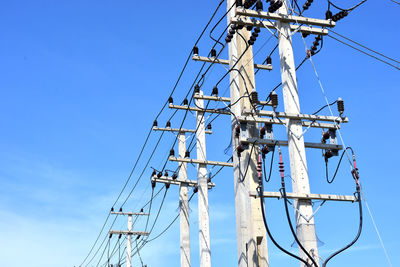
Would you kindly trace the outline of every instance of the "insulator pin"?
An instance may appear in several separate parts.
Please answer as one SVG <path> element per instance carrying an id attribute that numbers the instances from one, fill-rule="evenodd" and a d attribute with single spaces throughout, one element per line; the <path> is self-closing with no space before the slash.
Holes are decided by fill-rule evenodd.
<path id="1" fill-rule="evenodd" d="M 174 157 L 175 156 L 175 152 L 173 148 L 170 150 L 169 156 L 173 156 Z"/>
<path id="2" fill-rule="evenodd" d="M 211 57 L 216 57 L 216 50 L 213 48 L 212 48 L 210 53 L 211 55 Z"/>
<path id="3" fill-rule="evenodd" d="M 162 176 L 162 172 L 160 172 L 157 174 L 157 178 L 163 177 Z"/>
<path id="4" fill-rule="evenodd" d="M 185 158 L 190 158 L 190 151 L 188 150 L 186 150 L 185 154 Z"/>
<path id="5" fill-rule="evenodd" d="M 171 122 L 169 121 L 167 121 L 166 126 L 166 128 L 170 128 L 171 126 Z"/>
<path id="6" fill-rule="evenodd" d="M 196 84 L 194 89 L 194 93 L 196 94 L 200 93 L 200 86 L 197 84 Z"/>
<path id="7" fill-rule="evenodd" d="M 269 66 L 270 65 L 272 64 L 272 60 L 270 56 L 268 56 L 266 60 L 266 62 Z"/>
<path id="8" fill-rule="evenodd" d="M 168 99 L 169 104 L 173 104 L 173 99 L 171 95 Z"/>
<path id="9" fill-rule="evenodd" d="M 264 137 L 266 133 L 266 129 L 264 125 L 260 130 L 260 137 L 261 139 L 264 138 Z"/>
<path id="10" fill-rule="evenodd" d="M 172 175 L 172 179 L 175 180 L 176 180 L 178 176 L 177 173 L 175 173 Z"/>
<path id="11" fill-rule="evenodd" d="M 154 120 L 153 125 L 153 127 L 157 127 L 158 125 L 158 124 L 157 120 Z"/>
<path id="12" fill-rule="evenodd" d="M 256 3 L 256 10 L 258 11 L 262 11 L 263 9 L 263 5 L 261 0 L 258 0 Z"/>
<path id="13" fill-rule="evenodd" d="M 196 46 L 194 46 L 193 49 L 193 55 L 198 55 L 199 53 L 199 48 Z"/>
<path id="14" fill-rule="evenodd" d="M 218 96 L 218 87 L 216 86 L 214 86 L 212 91 L 212 95 L 217 96 Z"/>
<path id="15" fill-rule="evenodd" d="M 207 130 L 212 130 L 212 126 L 211 123 L 208 123 L 207 128 Z"/>
<path id="16" fill-rule="evenodd" d="M 183 101 L 183 105 L 188 105 L 188 99 L 186 97 Z"/>

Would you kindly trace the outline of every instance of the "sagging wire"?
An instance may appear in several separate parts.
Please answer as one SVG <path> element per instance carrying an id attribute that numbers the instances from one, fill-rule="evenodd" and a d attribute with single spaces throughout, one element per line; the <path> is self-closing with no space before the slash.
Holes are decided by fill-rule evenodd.
<path id="1" fill-rule="evenodd" d="M 291 257 L 292 257 L 304 263 L 307 267 L 311 267 L 307 261 L 306 261 L 300 257 L 290 252 L 281 246 L 277 242 L 273 236 L 269 228 L 268 223 L 266 218 L 264 198 L 264 188 L 260 163 L 261 165 L 261 154 L 259 154 L 258 173 L 258 182 L 259 184 L 257 188 L 258 197 L 260 198 L 260 202 L 263 220 L 267 233 L 269 237 L 275 246 L 280 250 Z"/>

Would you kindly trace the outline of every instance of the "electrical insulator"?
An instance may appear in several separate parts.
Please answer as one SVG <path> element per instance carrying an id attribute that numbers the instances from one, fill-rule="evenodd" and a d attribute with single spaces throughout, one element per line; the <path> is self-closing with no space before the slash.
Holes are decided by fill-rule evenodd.
<path id="1" fill-rule="evenodd" d="M 169 156 L 173 156 L 174 158 L 175 154 L 174 149 L 171 149 L 169 155 Z"/>
<path id="2" fill-rule="evenodd" d="M 323 143 L 327 143 L 325 142 L 330 138 L 330 134 L 329 131 L 327 131 L 323 133 L 322 140 Z"/>
<path id="3" fill-rule="evenodd" d="M 177 179 L 178 176 L 177 173 L 175 173 L 172 175 L 172 179 L 175 179 L 173 180 Z"/>
<path id="4" fill-rule="evenodd" d="M 171 126 L 171 122 L 169 121 L 167 121 L 166 126 L 166 128 L 170 128 Z"/>
<path id="5" fill-rule="evenodd" d="M 268 9 L 269 10 L 267 11 L 272 13 L 278 10 L 283 4 L 284 3 L 280 0 L 271 0 L 271 2 L 270 0 L 271 4 Z"/>
<path id="6" fill-rule="evenodd" d="M 258 93 L 257 91 L 253 89 L 250 94 L 250 97 L 252 104 L 257 104 L 259 102 L 258 99 Z"/>
<path id="7" fill-rule="evenodd" d="M 112 233 L 110 233 L 109 236 L 110 240 L 112 237 Z"/>
<path id="8" fill-rule="evenodd" d="M 303 6 L 303 10 L 307 10 L 311 5 L 313 1 L 314 0 L 307 0 L 305 4 Z"/>
<path id="9" fill-rule="evenodd" d="M 211 131 L 212 127 L 211 123 L 208 123 L 207 128 L 209 131 L 210 129 Z"/>
<path id="10" fill-rule="evenodd" d="M 345 11 L 340 11 L 340 12 L 332 16 L 332 20 L 336 22 L 337 21 L 341 19 L 342 19 L 348 15 L 348 11 L 344 10 Z"/>
<path id="11" fill-rule="evenodd" d="M 168 102 L 171 104 L 173 104 L 173 99 L 171 95 L 168 99 Z"/>
<path id="12" fill-rule="evenodd" d="M 343 114 L 344 110 L 344 101 L 340 98 L 338 98 L 337 103 L 337 107 L 338 111 L 340 114 L 341 115 Z"/>
<path id="13" fill-rule="evenodd" d="M 250 26 L 246 26 L 246 28 L 248 31 L 252 31 L 253 27 L 254 26 L 248 25 Z"/>
<path id="14" fill-rule="evenodd" d="M 262 0 L 258 0 L 256 3 L 256 10 L 258 11 L 262 11 L 263 9 L 263 5 L 261 1 Z"/>
<path id="15" fill-rule="evenodd" d="M 235 30 L 231 28 L 230 30 L 229 28 L 229 34 L 233 35 L 237 32 Z"/>
<path id="16" fill-rule="evenodd" d="M 164 176 L 167 177 L 168 177 L 168 173 L 169 172 L 165 171 Z"/>
<path id="17" fill-rule="evenodd" d="M 315 39 L 318 41 L 321 41 L 322 40 L 322 36 L 321 35 L 317 35 Z"/>
<path id="18" fill-rule="evenodd" d="M 188 99 L 186 97 L 183 101 L 183 105 L 188 105 Z"/>
<path id="19" fill-rule="evenodd" d="M 153 125 L 153 127 L 157 127 L 158 125 L 158 124 L 157 120 L 154 120 Z"/>
<path id="20" fill-rule="evenodd" d="M 162 177 L 162 172 L 159 172 L 157 175 L 158 178 Z"/>
<path id="21" fill-rule="evenodd" d="M 166 183 L 165 186 L 166 189 L 169 189 L 170 185 L 169 183 Z"/>
<path id="22" fill-rule="evenodd" d="M 252 34 L 252 37 L 253 35 L 256 39 L 259 35 L 258 33 L 254 31 Z"/>
<path id="23" fill-rule="evenodd" d="M 239 155 L 239 158 L 241 154 L 244 150 L 244 149 L 241 143 L 240 142 L 236 149 L 238 157 Z"/>
<path id="24" fill-rule="evenodd" d="M 212 91 L 212 95 L 217 96 L 218 96 L 218 87 L 216 86 L 214 86 Z"/>
<path id="25" fill-rule="evenodd" d="M 211 57 L 216 57 L 216 50 L 213 48 L 212 47 L 210 54 L 211 52 Z"/>
<path id="26" fill-rule="evenodd" d="M 196 185 L 193 190 L 193 193 L 197 193 L 198 191 L 198 186 Z"/>
<path id="27" fill-rule="evenodd" d="M 141 207 L 140 212 L 143 213 L 144 211 L 143 207 L 142 209 Z"/>
<path id="28" fill-rule="evenodd" d="M 243 6 L 243 4 L 242 0 L 236 0 L 236 6 L 239 7 Z"/>
<path id="29" fill-rule="evenodd" d="M 238 138 L 240 133 L 240 125 L 236 125 L 235 130 L 235 137 Z"/>
<path id="30" fill-rule="evenodd" d="M 196 94 L 200 93 L 200 86 L 197 84 L 196 84 L 194 89 L 194 93 Z"/>
<path id="31" fill-rule="evenodd" d="M 190 156 L 190 151 L 188 150 L 186 150 L 185 154 L 185 158 L 189 158 Z"/>
<path id="32" fill-rule="evenodd" d="M 256 41 L 256 37 L 253 33 L 250 37 L 250 41 L 251 39 L 254 43 Z"/>
<path id="33" fill-rule="evenodd" d="M 325 14 L 326 16 L 326 20 L 332 19 L 333 14 L 332 13 L 329 9 L 328 12 L 327 10 Z"/>
<path id="34" fill-rule="evenodd" d="M 271 103 L 274 109 L 276 109 L 278 105 L 278 96 L 276 92 L 272 92 L 271 91 L 270 96 Z"/>
<path id="35" fill-rule="evenodd" d="M 193 53 L 194 55 L 198 55 L 199 51 L 199 48 L 196 46 L 194 46 L 193 49 Z"/>
<path id="36" fill-rule="evenodd" d="M 278 163 L 279 165 L 279 172 L 284 173 L 284 164 L 282 161 Z"/>
<path id="37" fill-rule="evenodd" d="M 123 234 L 119 234 L 118 239 L 121 239 L 122 235 Z"/>
<path id="38" fill-rule="evenodd" d="M 151 176 L 153 176 L 151 177 L 156 176 L 156 171 L 154 169 Z"/>
<path id="39" fill-rule="evenodd" d="M 267 146 L 265 145 L 264 145 L 261 150 L 262 154 L 262 157 L 265 158 L 265 155 L 269 153 L 270 152 Z"/>
<path id="40" fill-rule="evenodd" d="M 264 138 L 266 131 L 266 129 L 264 125 L 260 130 L 260 137 L 261 139 Z"/>
<path id="41" fill-rule="evenodd" d="M 124 211 L 122 209 L 122 207 L 120 207 L 119 212 L 120 212 Z"/>
<path id="42" fill-rule="evenodd" d="M 231 38 L 228 38 L 228 35 L 225 39 L 225 40 L 227 43 L 231 42 Z"/>
<path id="43" fill-rule="evenodd" d="M 266 60 L 266 62 L 269 66 L 270 65 L 272 64 L 272 60 L 270 56 L 268 56 Z"/>
<path id="44" fill-rule="evenodd" d="M 153 179 L 151 182 L 152 188 L 155 188 L 156 184 L 156 183 Z"/>
<path id="45" fill-rule="evenodd" d="M 114 207 L 112 207 L 111 210 L 111 212 L 114 212 Z"/>
<path id="46" fill-rule="evenodd" d="M 260 33 L 261 29 L 260 31 L 260 27 L 256 27 L 254 30 L 254 32 L 259 33 Z"/>
<path id="47" fill-rule="evenodd" d="M 255 42 L 250 39 L 248 42 L 249 45 L 253 45 L 254 43 Z"/>
<path id="48" fill-rule="evenodd" d="M 333 154 L 332 150 L 327 150 L 324 155 L 325 161 L 328 162 L 328 159 L 332 157 L 333 157 L 334 154 Z"/>
<path id="49" fill-rule="evenodd" d="M 319 47 L 319 41 L 317 40 L 316 39 L 313 43 L 313 45 L 317 47 L 318 45 Z"/>

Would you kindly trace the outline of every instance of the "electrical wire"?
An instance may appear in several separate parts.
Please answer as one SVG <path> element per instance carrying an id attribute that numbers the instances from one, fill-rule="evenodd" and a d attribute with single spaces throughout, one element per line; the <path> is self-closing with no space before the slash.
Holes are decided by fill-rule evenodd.
<path id="1" fill-rule="evenodd" d="M 354 153 L 351 147 L 346 147 L 346 148 L 342 153 L 337 166 L 334 174 L 332 178 L 330 179 L 329 180 L 328 169 L 328 162 L 329 161 L 325 160 L 326 172 L 326 179 L 329 184 L 333 183 L 334 180 L 336 176 L 342 161 L 343 157 L 345 154 L 347 150 L 351 150 L 353 154 L 355 154 Z"/>

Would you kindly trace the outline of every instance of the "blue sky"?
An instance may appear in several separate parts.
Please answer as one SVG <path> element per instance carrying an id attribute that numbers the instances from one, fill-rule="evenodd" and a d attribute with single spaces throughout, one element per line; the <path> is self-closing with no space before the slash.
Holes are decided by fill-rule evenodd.
<path id="1" fill-rule="evenodd" d="M 217 1 L 93 1 L 24 1 L 0 1 L 0 126 L 0 252 L 0 266 L 78 266 L 88 252 L 132 167 L 154 118 L 169 94 L 189 52 L 216 5 Z M 313 59 L 330 101 L 340 96 L 345 100 L 346 114 L 351 122 L 341 127 L 345 143 L 355 149 L 365 194 L 394 266 L 400 266 L 398 218 L 397 189 L 400 185 L 397 170 L 399 145 L 397 135 L 399 131 L 397 111 L 400 79 L 399 71 L 353 50 L 329 38 L 325 38 L 324 49 Z M 375 1 L 370 0 L 339 23 L 334 30 L 398 60 L 398 17 L 400 6 L 389 0 Z M 234 266 L 236 261 L 235 223 L 232 170 L 224 170 L 215 179 L 216 187 L 209 194 L 210 202 L 212 261 L 214 266 Z M 326 203 L 316 215 L 318 238 L 326 244 L 319 249 L 323 258 L 352 239 L 357 229 L 357 210 L 354 204 Z M 365 209 L 365 227 L 359 242 L 351 249 L 332 260 L 331 266 L 388 266 L 371 221 Z M 334 184 L 325 183 L 324 164 L 319 151 L 308 151 L 311 191 L 315 193 L 353 194 L 354 188 L 347 166 L 343 166 Z M 146 246 L 140 253 L 147 266 L 179 266 L 179 231 L 176 223 L 166 234 Z M 303 113 L 312 113 L 325 103 L 311 64 L 307 61 L 297 73 Z M 229 118 L 219 118 L 214 123 L 214 134 L 207 137 L 208 159 L 223 161 L 231 156 L 223 153 L 229 143 Z M 283 215 L 283 201 L 268 200 L 271 227 L 280 242 L 288 248 L 293 241 Z M 272 58 L 275 69 L 271 72 L 261 71 L 256 77 L 256 86 L 261 98 L 265 98 L 280 79 L 277 52 Z M 177 215 L 178 190 L 171 187 L 154 230 L 156 235 Z M 123 209 L 138 210 L 150 197 L 149 176 L 152 170 L 148 169 Z M 261 63 L 277 42 L 263 29 L 254 47 L 256 63 Z M 174 96 L 175 102 L 182 101 L 201 65 L 191 61 Z M 193 266 L 198 265 L 197 202 L 195 197 L 191 206 L 191 233 Z M 173 141 L 174 135 L 166 135 L 150 164 L 154 169 L 162 166 Z M 282 255 L 269 241 L 271 266 L 298 266 L 297 262 Z M 216 65 L 203 86 L 205 93 L 209 95 L 214 84 L 227 70 Z M 322 18 L 326 10 L 326 1 L 316 1 L 306 15 Z M 296 63 L 304 57 L 305 46 L 299 37 L 294 37 Z M 200 54 L 205 55 L 213 44 L 207 33 L 199 44 Z M 143 159 L 147 159 L 160 134 L 156 133 L 151 137 Z M 306 134 L 306 141 L 319 142 L 321 132 L 314 130 Z M 279 189 L 277 166 L 268 189 L 274 191 Z M 136 180 L 146 163 L 142 159 L 133 175 L 132 181 Z M 172 111 L 166 110 L 159 119 L 160 126 L 165 124 Z M 115 229 L 127 227 L 124 218 L 117 218 Z M 178 113 L 171 123 L 178 127 L 184 113 Z M 194 128 L 194 117 L 189 115 L 184 127 Z M 338 0 L 337 5 L 348 7 L 357 2 Z M 284 139 L 284 128 L 275 127 L 277 137 Z M 158 209 L 161 199 L 160 195 L 153 203 L 154 210 Z M 224 92 L 228 85 L 225 79 L 220 88 L 220 93 Z M 216 17 L 220 18 L 226 9 L 224 4 Z M 220 33 L 226 25 L 225 21 L 215 32 Z M 330 166 L 332 171 L 338 159 L 334 158 Z M 139 231 L 145 224 L 141 220 L 137 226 Z M 305 40 L 310 47 L 313 39 L 309 38 Z M 227 50 L 223 50 L 222 57 L 227 58 Z M 98 258 L 90 264 L 96 266 Z M 128 185 L 128 191 L 132 188 L 133 182 Z M 140 260 L 135 256 L 136 267 Z M 195 175 L 194 168 L 188 173 Z M 282 103 L 280 88 L 278 93 Z"/>

